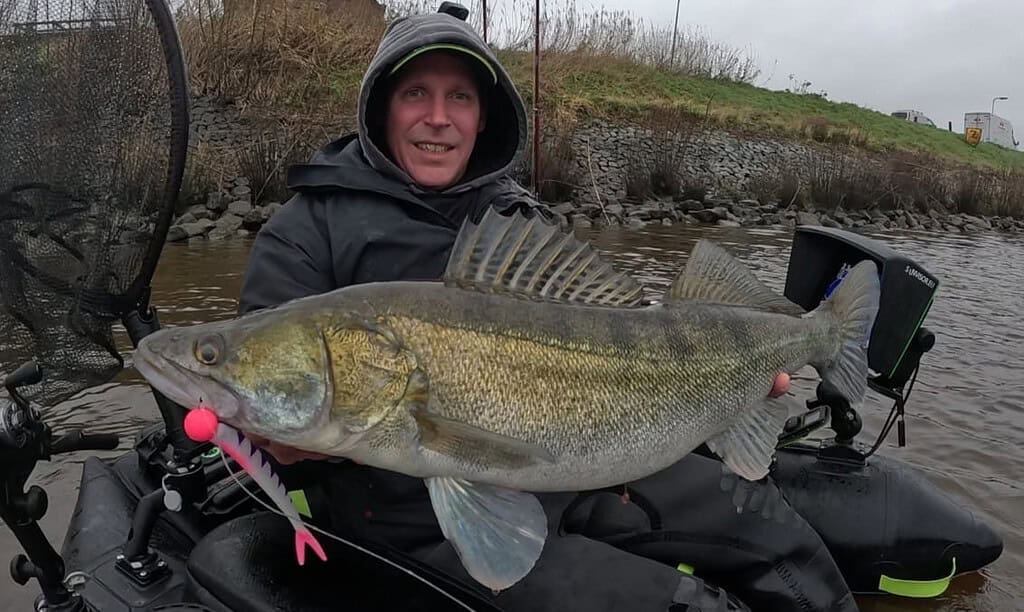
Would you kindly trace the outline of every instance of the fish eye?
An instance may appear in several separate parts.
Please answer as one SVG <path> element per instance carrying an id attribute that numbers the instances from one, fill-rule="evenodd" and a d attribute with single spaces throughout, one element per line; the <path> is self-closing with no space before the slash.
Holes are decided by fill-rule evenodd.
<path id="1" fill-rule="evenodd" d="M 194 357 L 201 363 L 205 365 L 214 365 L 221 359 L 224 349 L 224 342 L 222 337 L 218 334 L 212 334 L 199 338 L 196 342 L 194 348 Z"/>

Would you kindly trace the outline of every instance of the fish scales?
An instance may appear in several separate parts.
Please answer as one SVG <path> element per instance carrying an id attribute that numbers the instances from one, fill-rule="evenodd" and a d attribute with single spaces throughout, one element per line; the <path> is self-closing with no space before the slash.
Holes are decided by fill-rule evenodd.
<path id="1" fill-rule="evenodd" d="M 672 304 L 626 309 L 516 301 L 502 296 L 453 292 L 438 285 L 389 283 L 361 287 L 363 301 L 383 306 L 375 314 L 377 323 L 395 332 L 402 347 L 428 376 L 428 410 L 465 423 L 541 446 L 559 457 L 557 464 L 530 467 L 536 476 L 532 491 L 582 485 L 580 469 L 589 465 L 596 479 L 604 480 L 620 465 L 622 479 L 650 469 L 651 464 L 668 465 L 688 433 L 709 425 L 727 424 L 728 408 L 746 405 L 767 394 L 776 373 L 793 363 L 805 362 L 817 336 L 805 332 L 821 323 L 744 308 L 733 308 L 734 316 L 723 318 L 721 305 Z M 522 485 L 523 471 L 513 474 L 497 468 L 488 480 L 496 485 L 511 479 Z M 386 427 L 380 432 L 389 444 L 402 444 Z M 637 468 L 626 468 L 637 458 L 637 452 L 645 457 Z M 466 466 L 478 478 L 482 478 L 480 466 Z"/>

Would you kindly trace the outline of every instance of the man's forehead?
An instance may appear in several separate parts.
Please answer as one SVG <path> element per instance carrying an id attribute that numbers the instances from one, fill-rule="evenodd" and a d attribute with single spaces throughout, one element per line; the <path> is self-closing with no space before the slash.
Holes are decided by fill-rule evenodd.
<path id="1" fill-rule="evenodd" d="M 472 82 L 476 85 L 477 75 L 472 67 L 471 60 L 452 52 L 441 50 L 432 50 L 424 53 L 412 59 L 399 70 L 395 75 L 397 83 L 430 75 L 461 76 Z"/>

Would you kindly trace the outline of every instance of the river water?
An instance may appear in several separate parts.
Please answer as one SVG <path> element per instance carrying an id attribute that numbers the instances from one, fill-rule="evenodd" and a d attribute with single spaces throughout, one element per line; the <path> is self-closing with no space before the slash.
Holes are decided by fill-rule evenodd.
<path id="1" fill-rule="evenodd" d="M 908 447 L 898 449 L 894 431 L 879 452 L 911 463 L 941 489 L 957 496 L 1004 536 L 1004 555 L 979 573 L 958 577 L 942 597 L 925 601 L 866 596 L 858 599 L 865 612 L 1024 610 L 1024 370 L 1024 325 L 1019 314 L 1024 304 L 1024 238 L 992 235 L 967 237 L 905 232 L 872 234 L 916 260 L 940 279 L 941 287 L 926 324 L 938 336 L 935 348 L 925 356 L 907 411 Z M 584 234 L 614 259 L 620 268 L 635 275 L 657 294 L 668 285 L 698 237 L 710 237 L 729 247 L 772 287 L 782 290 L 792 233 L 781 229 L 667 227 L 656 226 L 637 230 L 603 229 Z M 250 240 L 226 243 L 168 244 L 155 277 L 153 303 L 158 306 L 164 326 L 191 324 L 233 316 Z M 159 418 L 154 403 L 135 372 L 128 369 L 110 383 L 88 391 L 46 411 L 53 428 L 87 425 L 91 430 L 122 434 L 120 452 L 129 448 L 139 427 Z M 41 525 L 58 549 L 74 503 L 83 456 L 69 456 L 38 467 L 31 481 L 47 488 L 51 507 Z M 16 586 L 4 571 L 0 579 L 0 611 L 30 610 L 33 588 Z M 863 412 L 863 440 L 874 440 L 892 404 L 871 392 Z M 5 526 L 0 525 L 0 567 L 20 549 Z M 797 375 L 793 392 L 805 397 L 813 394 L 815 380 Z"/>

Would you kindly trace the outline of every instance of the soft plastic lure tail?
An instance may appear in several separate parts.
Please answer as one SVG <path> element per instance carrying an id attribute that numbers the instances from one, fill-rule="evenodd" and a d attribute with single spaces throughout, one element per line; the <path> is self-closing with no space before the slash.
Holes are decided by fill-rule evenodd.
<path id="1" fill-rule="evenodd" d="M 326 561 L 326 555 L 322 547 L 309 530 L 302 522 L 284 487 L 267 462 L 258 448 L 253 447 L 241 432 L 224 423 L 219 422 L 217 415 L 208 409 L 201 406 L 189 411 L 184 421 L 185 432 L 193 440 L 199 442 L 210 441 L 217 445 L 240 465 L 268 495 L 295 529 L 295 551 L 299 565 L 305 565 L 305 547 L 308 546 L 322 561 Z"/>

